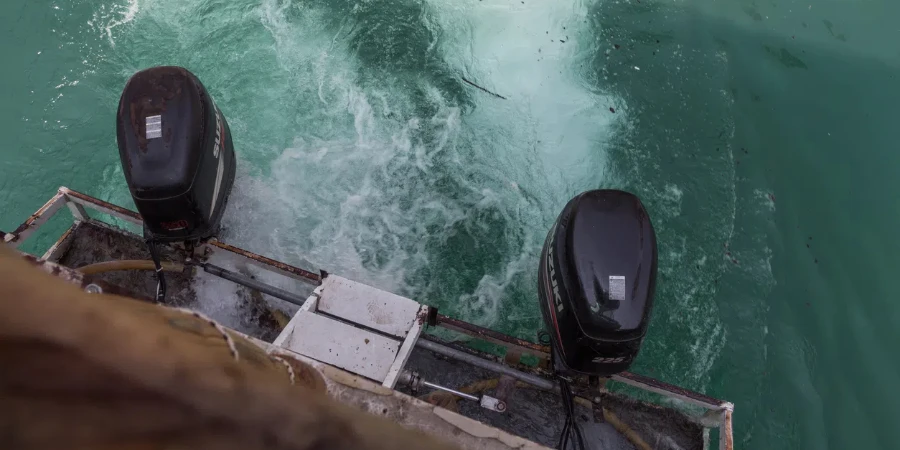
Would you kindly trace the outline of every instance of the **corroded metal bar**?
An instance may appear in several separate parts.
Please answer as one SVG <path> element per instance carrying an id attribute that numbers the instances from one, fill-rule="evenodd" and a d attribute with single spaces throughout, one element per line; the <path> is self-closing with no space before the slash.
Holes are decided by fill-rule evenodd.
<path id="1" fill-rule="evenodd" d="M 205 244 L 235 254 L 276 270 L 294 278 L 317 285 L 321 282 L 321 275 L 265 257 L 225 243 L 213 240 Z M 138 225 L 142 225 L 142 218 L 138 213 L 61 186 L 60 191 L 75 203 L 87 205 L 96 210 Z"/>
<path id="2" fill-rule="evenodd" d="M 712 397 L 641 375 L 629 372 L 622 372 L 612 376 L 612 380 L 633 386 L 641 389 L 659 394 L 667 397 L 676 398 L 683 401 L 709 409 L 718 410 L 723 409 L 727 402 Z"/>
<path id="3" fill-rule="evenodd" d="M 64 187 L 60 187 L 59 192 L 64 195 L 70 200 L 78 204 L 90 204 L 92 208 L 101 212 L 137 225 L 142 225 L 143 223 L 141 216 L 135 212 L 119 206 Z"/>
<path id="4" fill-rule="evenodd" d="M 438 314 L 437 317 L 438 325 L 442 327 L 493 343 L 507 347 L 511 346 L 517 348 L 522 351 L 543 358 L 549 357 L 550 348 L 545 346 L 507 335 L 485 328 L 469 323 Z"/>
<path id="5" fill-rule="evenodd" d="M 8 234 L 4 241 L 11 242 L 13 247 L 17 247 L 32 234 L 55 215 L 58 211 L 65 203 L 65 199 L 62 192 L 58 192 L 54 196 L 11 233 L 12 237 L 10 239 Z"/>
<path id="6" fill-rule="evenodd" d="M 206 245 L 212 246 L 235 254 L 276 270 L 296 279 L 315 285 L 320 285 L 322 277 L 318 274 L 269 258 L 254 253 L 216 240 L 213 240 L 206 243 Z"/>
<path id="7" fill-rule="evenodd" d="M 72 226 L 65 231 L 60 237 L 44 254 L 40 259 L 55 262 L 67 251 L 73 240 L 74 232 L 81 222 L 75 222 Z"/>
<path id="8" fill-rule="evenodd" d="M 721 425 L 720 432 L 720 450 L 733 450 L 733 442 L 732 419 L 733 405 L 729 403 L 725 407 L 723 425 Z"/>

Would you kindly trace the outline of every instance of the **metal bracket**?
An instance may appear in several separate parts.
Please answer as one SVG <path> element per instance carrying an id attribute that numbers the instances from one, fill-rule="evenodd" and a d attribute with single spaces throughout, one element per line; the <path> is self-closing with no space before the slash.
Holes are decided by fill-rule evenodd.
<path id="1" fill-rule="evenodd" d="M 66 204 L 73 216 L 76 221 L 84 221 L 90 218 L 84 207 L 81 204 L 71 201 L 67 195 L 66 197 Z"/>
<path id="2" fill-rule="evenodd" d="M 496 398 L 487 395 L 483 395 L 480 400 L 480 405 L 485 408 L 494 411 L 502 413 L 506 411 L 507 407 L 506 402 Z"/>
<path id="3" fill-rule="evenodd" d="M 422 380 L 418 372 L 416 371 L 402 370 L 398 377 L 396 385 L 398 387 L 408 387 L 413 394 L 417 396 L 418 391 L 421 386 Z"/>

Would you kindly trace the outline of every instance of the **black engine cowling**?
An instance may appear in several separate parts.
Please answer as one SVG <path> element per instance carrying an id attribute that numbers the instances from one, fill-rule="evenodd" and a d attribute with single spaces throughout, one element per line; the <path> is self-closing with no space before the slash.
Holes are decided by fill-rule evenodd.
<path id="1" fill-rule="evenodd" d="M 648 214 L 639 199 L 631 193 L 614 190 L 594 190 L 580 194 L 568 203 L 549 232 L 542 251 L 539 272 L 539 297 L 543 318 L 553 346 L 555 367 L 558 371 L 600 376 L 607 376 L 626 370 L 636 357 L 648 326 L 654 296 L 657 267 L 657 250 L 655 233 Z"/>
<path id="2" fill-rule="evenodd" d="M 184 241 L 208 238 L 216 233 L 234 181 L 236 162 L 228 123 L 198 78 L 186 69 L 178 67 L 155 67 L 135 73 L 129 80 L 120 99 L 117 117 L 117 138 L 121 162 L 135 205 L 143 218 L 146 229 L 155 240 L 163 242 Z"/>

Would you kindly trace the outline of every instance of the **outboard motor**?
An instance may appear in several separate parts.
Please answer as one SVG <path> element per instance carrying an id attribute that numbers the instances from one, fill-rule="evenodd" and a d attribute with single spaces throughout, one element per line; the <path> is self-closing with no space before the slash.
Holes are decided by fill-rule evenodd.
<path id="1" fill-rule="evenodd" d="M 236 161 L 228 123 L 199 79 L 186 69 L 178 67 L 155 67 L 135 73 L 128 82 L 120 99 L 117 115 L 117 139 L 122 167 L 134 202 L 143 219 L 145 238 L 156 266 L 158 285 L 156 299 L 161 303 L 165 297 L 165 281 L 157 249 L 157 243 L 184 241 L 190 250 L 197 241 L 216 235 L 235 178 Z"/>
<path id="2" fill-rule="evenodd" d="M 559 373 L 573 373 L 605 377 L 626 370 L 636 357 L 647 328 L 652 307 L 657 269 L 657 250 L 655 233 L 647 212 L 639 199 L 633 194 L 616 190 L 593 190 L 581 194 L 569 201 L 548 234 L 541 256 L 539 274 L 539 297 L 542 313 L 553 349 L 555 370 Z"/>
<path id="3" fill-rule="evenodd" d="M 137 73 L 129 80 L 120 99 L 117 117 L 117 138 L 121 162 L 134 202 L 144 221 L 147 237 L 158 242 L 193 241 L 209 238 L 217 232 L 234 180 L 236 168 L 234 150 L 228 124 L 199 79 L 186 69 L 178 67 L 154 67 Z"/>

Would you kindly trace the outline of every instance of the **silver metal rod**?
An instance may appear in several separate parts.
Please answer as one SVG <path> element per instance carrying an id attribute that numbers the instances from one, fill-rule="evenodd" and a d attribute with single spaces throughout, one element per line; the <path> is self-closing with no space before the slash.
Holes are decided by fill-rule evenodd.
<path id="1" fill-rule="evenodd" d="M 541 389 L 553 391 L 559 390 L 557 384 L 549 380 L 517 370 L 499 363 L 487 360 L 471 354 L 422 338 L 420 338 L 415 345 L 421 348 L 427 350 L 455 359 L 465 362 L 485 370 L 507 375 L 514 378 Z"/>
<path id="2" fill-rule="evenodd" d="M 442 386 L 428 382 L 423 380 L 422 385 L 435 389 L 447 392 L 458 396 L 467 399 L 478 402 L 480 398 L 476 396 L 461 392 Z"/>
<path id="3" fill-rule="evenodd" d="M 290 292 L 258 281 L 239 273 L 235 272 L 207 263 L 199 263 L 198 265 L 204 269 L 207 273 L 236 283 L 299 306 L 304 305 L 305 299 Z"/>

